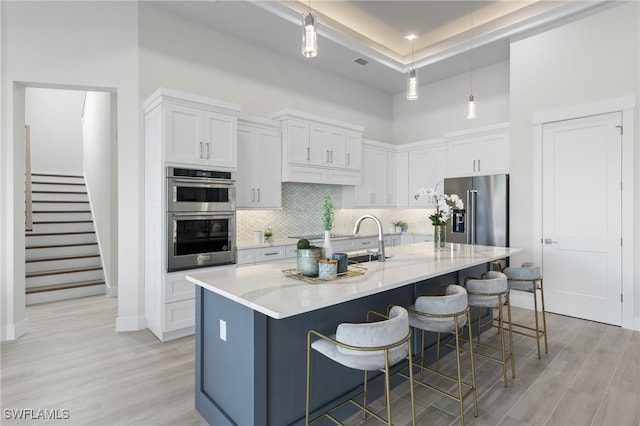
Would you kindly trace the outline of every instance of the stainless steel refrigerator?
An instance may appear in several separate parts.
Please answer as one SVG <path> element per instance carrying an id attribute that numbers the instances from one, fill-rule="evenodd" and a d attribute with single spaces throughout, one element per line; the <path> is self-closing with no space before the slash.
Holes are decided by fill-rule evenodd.
<path id="1" fill-rule="evenodd" d="M 454 210 L 451 218 L 446 228 L 446 242 L 473 244 L 492 246 L 501 246 L 505 247 L 509 245 L 509 174 L 450 178 L 444 179 L 444 193 L 449 194 L 456 194 L 460 196 L 465 206 L 464 210 Z"/>

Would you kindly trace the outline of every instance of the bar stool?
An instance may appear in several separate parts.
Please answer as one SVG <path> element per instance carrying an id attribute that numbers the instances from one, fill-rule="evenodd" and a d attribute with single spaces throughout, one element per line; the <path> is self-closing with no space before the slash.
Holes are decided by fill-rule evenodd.
<path id="1" fill-rule="evenodd" d="M 395 306 L 390 309 L 388 319 L 382 321 L 357 324 L 345 323 L 339 324 L 335 335 L 328 336 L 314 330 L 309 330 L 307 338 L 307 376 L 306 399 L 306 425 L 312 424 L 325 416 L 337 424 L 343 424 L 332 416 L 333 412 L 351 403 L 363 410 L 363 417 L 369 414 L 388 425 L 392 425 L 390 393 L 390 367 L 407 358 L 410 364 L 412 363 L 411 336 L 408 313 L 403 307 Z M 311 352 L 312 348 L 332 360 L 349 368 L 364 371 L 364 380 L 363 391 L 346 401 L 337 405 L 326 412 L 310 420 L 310 390 Z M 387 415 L 386 419 L 371 411 L 367 406 L 368 371 L 381 370 L 384 374 L 384 387 Z M 410 368 L 410 391 L 413 425 L 415 426 L 415 405 L 413 387 L 413 376 Z M 371 314 L 386 318 L 383 314 L 369 312 L 367 322 Z M 355 400 L 361 396 L 363 397 L 362 405 Z M 320 337 L 312 342 L 312 336 Z"/>
<path id="2" fill-rule="evenodd" d="M 461 337 L 465 325 L 471 322 L 467 293 L 464 287 L 457 285 L 450 285 L 445 288 L 445 295 L 425 296 L 419 296 L 416 300 L 414 305 L 406 309 L 409 313 L 409 325 L 421 330 L 421 343 L 420 362 L 414 361 L 413 365 L 420 369 L 420 381 L 415 382 L 459 402 L 461 425 L 464 425 L 464 399 L 470 395 L 473 395 L 474 411 L 474 416 L 478 416 L 475 374 L 473 360 L 473 347 L 469 344 L 471 384 L 463 382 L 460 354 L 463 350 Z M 456 377 L 441 373 L 439 369 L 441 333 L 449 333 L 453 335 L 449 342 L 455 341 L 455 347 L 457 371 Z M 424 366 L 425 331 L 437 333 L 436 360 L 436 370 Z M 449 380 L 457 384 L 457 394 L 453 394 L 448 391 L 422 381 L 424 370 Z M 472 335 L 469 327 L 469 340 L 471 341 Z"/>
<path id="3" fill-rule="evenodd" d="M 535 328 L 523 324 L 513 323 L 514 328 L 513 332 L 522 335 L 536 339 L 538 359 L 541 359 L 540 337 L 544 337 L 545 353 L 548 353 L 546 315 L 544 299 L 543 281 L 539 264 L 531 262 L 524 262 L 521 267 L 508 267 L 503 270 L 508 279 L 508 286 L 510 290 L 514 290 L 533 293 Z M 542 329 L 539 325 L 539 317 L 537 291 L 540 292 L 542 320 Z M 529 333 L 534 332 L 534 334 Z"/>
<path id="4" fill-rule="evenodd" d="M 481 309 L 478 309 L 478 329 L 476 345 L 480 347 L 500 353 L 500 359 L 476 350 L 475 354 L 502 364 L 503 368 L 504 386 L 507 387 L 507 361 L 511 361 L 512 378 L 515 378 L 515 359 L 513 349 L 512 327 L 510 303 L 510 295 L 506 275 L 497 271 L 489 271 L 480 279 L 468 277 L 465 280 L 465 285 L 468 295 L 468 300 L 469 306 L 473 306 L 479 308 L 489 308 L 491 311 L 491 319 L 485 323 L 481 323 Z M 480 338 L 481 330 L 482 326 L 493 323 L 493 309 L 498 309 L 498 327 L 501 343 L 501 347 L 497 348 L 493 346 L 481 343 Z M 509 347 L 508 352 L 505 343 L 505 324 L 509 325 L 508 326 Z M 504 320 L 503 307 L 507 306 L 507 321 Z"/>

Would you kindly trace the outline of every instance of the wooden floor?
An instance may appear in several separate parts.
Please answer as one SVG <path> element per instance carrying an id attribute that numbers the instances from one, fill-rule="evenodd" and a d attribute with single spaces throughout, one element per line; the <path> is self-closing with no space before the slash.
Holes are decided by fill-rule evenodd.
<path id="1" fill-rule="evenodd" d="M 31 306 L 27 308 L 30 331 L 18 341 L 3 343 L 1 347 L 1 424 L 71 425 L 207 425 L 194 408 L 194 338 L 188 337 L 161 344 L 149 331 L 114 333 L 117 300 L 96 296 L 86 298 Z M 515 335 L 516 379 L 509 377 L 508 388 L 503 387 L 500 365 L 476 358 L 478 388 L 479 417 L 473 417 L 471 399 L 466 402 L 465 420 L 467 425 L 609 425 L 613 426 L 640 425 L 640 333 L 602 324 L 549 314 L 548 319 L 550 352 L 538 360 L 533 339 Z M 458 403 L 416 386 L 418 425 L 459 425 Z M 14 420 L 7 417 L 9 409 L 32 409 L 35 416 L 37 409 L 68 410 L 69 420 Z M 393 390 L 394 425 L 410 425 L 408 388 L 405 383 Z M 364 423 L 355 415 L 349 421 L 349 425 L 378 424 L 369 419 Z M 530 311 L 514 309 L 514 316 L 519 319 L 530 317 Z M 490 340 L 496 338 L 496 332 L 489 330 L 482 335 Z M 452 368 L 452 356 L 443 363 L 443 370 Z"/>

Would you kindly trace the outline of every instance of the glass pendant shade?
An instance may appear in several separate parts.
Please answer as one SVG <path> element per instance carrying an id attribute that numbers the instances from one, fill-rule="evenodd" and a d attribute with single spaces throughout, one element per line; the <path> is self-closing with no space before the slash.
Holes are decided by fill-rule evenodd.
<path id="1" fill-rule="evenodd" d="M 317 33 L 315 23 L 315 19 L 311 12 L 303 16 L 302 37 L 302 55 L 308 58 L 315 57 L 317 54 Z"/>
<path id="2" fill-rule="evenodd" d="M 418 100 L 418 93 L 417 88 L 418 86 L 416 70 L 412 68 L 409 72 L 409 76 L 407 86 L 407 100 Z"/>
<path id="3" fill-rule="evenodd" d="M 474 97 L 475 96 L 471 95 L 469 97 L 468 108 L 468 112 L 467 119 L 475 119 L 476 117 L 476 109 Z"/>

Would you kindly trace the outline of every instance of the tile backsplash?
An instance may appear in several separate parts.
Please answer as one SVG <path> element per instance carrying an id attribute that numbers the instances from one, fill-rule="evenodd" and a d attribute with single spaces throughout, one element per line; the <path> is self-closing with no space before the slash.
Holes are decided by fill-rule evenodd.
<path id="1" fill-rule="evenodd" d="M 318 234 L 323 232 L 322 215 L 322 210 L 325 193 L 329 192 L 333 203 L 336 209 L 332 233 L 351 234 L 357 218 L 364 214 L 371 214 L 379 218 L 383 225 L 385 233 L 389 231 L 389 227 L 394 220 L 402 220 L 408 224 L 407 232 L 426 234 L 432 234 L 432 229 L 428 217 L 433 210 L 422 208 L 398 208 L 342 209 L 342 186 L 338 185 L 295 183 L 288 182 L 282 184 L 282 202 L 283 208 L 279 210 L 238 210 L 237 215 L 237 239 L 239 243 L 247 243 L 253 240 L 252 234 L 254 230 L 263 230 L 268 227 L 272 228 L 275 239 L 296 235 Z M 377 227 L 373 221 L 367 220 L 362 223 L 360 233 L 365 234 L 377 234 Z"/>

